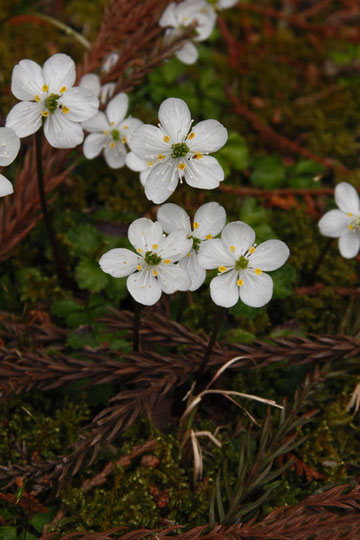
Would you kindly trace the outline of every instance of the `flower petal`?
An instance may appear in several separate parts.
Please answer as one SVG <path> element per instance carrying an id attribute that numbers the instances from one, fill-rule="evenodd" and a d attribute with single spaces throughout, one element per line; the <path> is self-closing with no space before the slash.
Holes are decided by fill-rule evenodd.
<path id="1" fill-rule="evenodd" d="M 233 270 L 217 276 L 211 280 L 210 285 L 210 293 L 211 297 L 215 304 L 228 308 L 232 307 L 238 302 L 239 298 L 239 288 L 237 284 L 237 272 Z"/>
<path id="2" fill-rule="evenodd" d="M 127 280 L 127 287 L 130 293 L 136 301 L 144 305 L 153 305 L 160 299 L 162 292 L 161 288 L 157 280 L 154 276 L 152 268 L 148 268 L 130 275 Z"/>
<path id="3" fill-rule="evenodd" d="M 191 233 L 190 219 L 188 215 L 184 209 L 177 205 L 171 203 L 167 203 L 160 207 L 157 213 L 157 219 L 161 224 L 165 233 L 169 233 L 177 229 L 184 229 L 190 233 Z"/>
<path id="4" fill-rule="evenodd" d="M 59 53 L 51 56 L 43 65 L 43 74 L 44 82 L 48 87 L 48 94 L 52 93 L 59 94 L 62 87 L 69 89 L 75 84 L 76 74 L 75 64 L 71 57 L 63 53 Z"/>
<path id="5" fill-rule="evenodd" d="M 158 153 L 167 154 L 171 151 L 171 146 L 163 140 L 164 136 L 163 132 L 159 128 L 149 124 L 146 124 L 136 129 L 132 134 L 128 142 L 128 145 L 132 151 L 136 154 L 138 158 L 146 162 L 150 162 L 153 160 L 157 160 Z"/>
<path id="6" fill-rule="evenodd" d="M 162 27 L 177 27 L 176 8 L 177 4 L 173 2 L 167 6 L 165 10 L 161 16 L 159 21 L 159 25 Z"/>
<path id="7" fill-rule="evenodd" d="M 132 152 L 127 153 L 126 158 L 126 163 L 127 167 L 133 171 L 140 172 L 145 170 L 149 168 L 146 162 L 140 159 L 136 156 L 134 152 L 130 151 Z"/>
<path id="8" fill-rule="evenodd" d="M 148 199 L 156 204 L 160 204 L 166 201 L 176 189 L 179 179 L 177 168 L 177 160 L 169 159 L 161 163 L 155 165 L 151 168 L 145 184 L 145 194 Z"/>
<path id="9" fill-rule="evenodd" d="M 83 122 L 82 121 L 82 126 L 86 131 L 91 132 L 100 132 L 109 131 L 109 125 L 106 117 L 104 113 L 100 111 L 99 111 L 91 118 Z"/>
<path id="10" fill-rule="evenodd" d="M 259 308 L 265 305 L 271 300 L 273 292 L 273 282 L 270 276 L 265 273 L 258 275 L 249 270 L 241 271 L 240 277 L 245 283 L 239 288 L 240 292 L 240 298 L 242 302 L 251 307 Z"/>
<path id="11" fill-rule="evenodd" d="M 113 96 L 116 85 L 115 83 L 110 82 L 103 85 L 102 86 L 100 92 L 100 101 L 103 105 L 104 104 Z"/>
<path id="12" fill-rule="evenodd" d="M 12 93 L 17 99 L 29 101 L 33 101 L 36 95 L 42 93 L 42 88 L 44 84 L 42 69 L 36 62 L 28 59 L 23 59 L 14 68 L 12 73 L 11 88 Z"/>
<path id="13" fill-rule="evenodd" d="M 140 172 L 139 178 L 141 183 L 144 188 L 149 174 L 150 172 L 150 168 L 148 168 L 145 170 Z"/>
<path id="14" fill-rule="evenodd" d="M 84 136 L 84 134 L 80 124 L 70 120 L 59 110 L 57 110 L 46 119 L 44 126 L 44 133 L 50 145 L 56 148 L 73 148 L 82 143 Z"/>
<path id="15" fill-rule="evenodd" d="M 195 63 L 197 60 L 199 55 L 197 47 L 189 40 L 188 41 L 187 40 L 182 48 L 175 51 L 175 56 L 182 62 L 187 65 L 191 65 Z"/>
<path id="16" fill-rule="evenodd" d="M 198 256 L 193 249 L 186 257 L 185 257 L 178 262 L 179 266 L 187 270 L 191 279 L 191 285 L 189 288 L 190 291 L 194 291 L 198 289 L 204 282 L 206 277 L 206 270 L 202 267 L 200 265 L 198 261 Z"/>
<path id="17" fill-rule="evenodd" d="M 177 229 L 169 233 L 168 237 L 163 237 L 159 243 L 158 253 L 164 260 L 169 259 L 173 262 L 181 259 L 191 250 L 193 242 L 191 238 L 188 238 L 188 234 L 187 230 L 183 229 Z"/>
<path id="18" fill-rule="evenodd" d="M 339 248 L 341 255 L 345 258 L 354 258 L 358 254 L 360 246 L 360 234 L 355 231 L 347 231 L 340 236 L 339 241 Z"/>
<path id="19" fill-rule="evenodd" d="M 13 129 L 18 137 L 22 138 L 34 133 L 42 126 L 42 116 L 41 114 L 43 107 L 41 103 L 24 101 L 15 105 L 8 114 L 6 120 L 6 126 Z"/>
<path id="20" fill-rule="evenodd" d="M 218 0 L 216 4 L 216 8 L 219 10 L 226 9 L 230 8 L 234 6 L 238 3 L 238 0 Z"/>
<path id="21" fill-rule="evenodd" d="M 360 202 L 358 193 L 356 189 L 351 185 L 345 182 L 342 182 L 335 187 L 335 200 L 338 207 L 342 210 L 347 213 L 358 213 L 360 208 Z"/>
<path id="22" fill-rule="evenodd" d="M 185 138 L 191 127 L 191 114 L 188 106 L 182 99 L 176 98 L 167 98 L 160 106 L 158 115 L 160 123 L 164 130 L 170 137 L 172 143 L 182 142 Z"/>
<path id="23" fill-rule="evenodd" d="M 106 115 L 110 124 L 116 128 L 120 122 L 124 119 L 128 109 L 129 99 L 126 93 L 121 93 L 112 98 L 108 104 L 106 110 Z"/>
<path id="24" fill-rule="evenodd" d="M 92 91 L 81 87 L 74 87 L 66 91 L 59 101 L 59 110 L 61 105 L 65 106 L 69 109 L 65 116 L 70 120 L 77 122 L 83 122 L 92 118 L 98 112 L 99 102 L 98 98 L 94 95 Z"/>
<path id="25" fill-rule="evenodd" d="M 107 136 L 100 133 L 90 133 L 85 139 L 83 146 L 83 150 L 84 154 L 87 159 L 92 159 L 98 156 L 101 152 L 105 146 L 107 142 Z"/>
<path id="26" fill-rule="evenodd" d="M 282 241 L 274 239 L 275 240 L 268 240 L 256 247 L 255 251 L 249 258 L 249 264 L 253 268 L 259 268 L 264 271 L 270 271 L 278 269 L 285 263 L 289 256 L 290 252 L 288 246 Z"/>
<path id="27" fill-rule="evenodd" d="M 0 196 L 2 197 L 10 194 L 13 193 L 13 186 L 11 182 L 6 178 L 2 175 L 0 173 Z"/>
<path id="28" fill-rule="evenodd" d="M 0 166 L 6 166 L 13 162 L 17 155 L 19 151 L 20 147 L 20 141 L 14 130 L 10 128 L 6 127 L 0 127 Z"/>
<path id="29" fill-rule="evenodd" d="M 348 226 L 350 221 L 348 216 L 344 212 L 340 210 L 335 209 L 328 212 L 322 217 L 318 223 L 319 228 L 322 235 L 333 238 L 337 238 L 339 237 L 348 230 Z"/>
<path id="30" fill-rule="evenodd" d="M 183 172 L 187 184 L 193 187 L 203 189 L 213 189 L 219 186 L 220 182 L 224 180 L 224 172 L 216 158 L 209 156 L 204 156 L 200 159 L 196 159 L 186 160 L 186 167 Z"/>
<path id="31" fill-rule="evenodd" d="M 86 89 L 91 90 L 96 97 L 99 97 L 100 93 L 101 86 L 99 76 L 93 73 L 90 73 L 85 75 L 80 79 L 79 86 Z"/>
<path id="32" fill-rule="evenodd" d="M 193 127 L 191 131 L 191 139 L 188 139 L 187 143 L 191 152 L 198 153 L 210 153 L 215 152 L 224 146 L 227 140 L 228 136 L 227 130 L 221 123 L 216 120 L 210 120 L 212 119 L 200 122 Z"/>
<path id="33" fill-rule="evenodd" d="M 196 40 L 199 41 L 203 41 L 207 39 L 213 31 L 215 24 L 217 16 L 215 11 L 212 6 L 206 5 L 201 11 L 201 12 L 196 15 L 195 19 L 197 23 L 196 29 L 197 33 Z"/>
<path id="34" fill-rule="evenodd" d="M 252 246 L 255 240 L 255 232 L 250 226 L 245 223 L 240 221 L 235 221 L 237 222 L 232 222 L 226 225 L 223 230 L 221 235 L 221 239 L 226 249 L 232 252 L 234 257 L 237 258 L 244 255 L 248 249 Z"/>
<path id="35" fill-rule="evenodd" d="M 143 263 L 143 258 L 137 255 L 128 249 L 120 248 L 115 248 L 105 253 L 99 260 L 99 265 L 104 272 L 114 277 L 118 278 L 130 275 L 131 274 L 136 271 L 138 265 Z"/>
<path id="36" fill-rule="evenodd" d="M 142 126 L 143 122 L 137 118 L 129 117 L 123 120 L 118 126 L 120 133 L 124 136 L 128 138 L 130 137 L 134 130 Z"/>
<path id="37" fill-rule="evenodd" d="M 105 161 L 110 168 L 117 169 L 122 167 L 125 165 L 125 161 L 126 151 L 124 145 L 118 141 L 108 144 L 105 149 L 104 152 Z M 112 148 L 111 144 L 115 144 Z"/>
<path id="38" fill-rule="evenodd" d="M 226 214 L 225 209 L 216 202 L 210 202 L 201 206 L 196 212 L 194 218 L 194 230 L 193 235 L 203 240 L 208 236 L 215 237 L 221 232 L 225 225 L 226 219 Z M 197 224 L 195 229 L 195 223 Z"/>
<path id="39" fill-rule="evenodd" d="M 106 58 L 103 64 L 102 68 L 104 72 L 109 73 L 118 61 L 119 57 L 119 53 L 115 52 L 111 52 Z"/>
<path id="40" fill-rule="evenodd" d="M 230 267 L 234 267 L 235 259 L 231 252 L 227 250 L 223 243 L 221 239 L 212 239 L 205 242 L 202 242 L 198 253 L 198 261 L 201 266 L 206 269 L 212 269 L 217 268 L 220 266 Z"/>
<path id="41" fill-rule="evenodd" d="M 168 294 L 172 294 L 178 290 L 183 291 L 187 291 L 191 285 L 191 280 L 187 270 L 178 266 L 169 264 L 169 265 L 161 264 L 157 266 L 158 276 L 158 280 L 161 287 L 164 292 Z"/>
<path id="42" fill-rule="evenodd" d="M 154 222 L 147 218 L 139 218 L 130 224 L 128 231 L 128 237 L 130 242 L 138 252 L 144 256 L 147 251 L 151 251 L 154 244 L 159 245 L 159 244 L 163 238 L 163 231 L 160 222 Z"/>

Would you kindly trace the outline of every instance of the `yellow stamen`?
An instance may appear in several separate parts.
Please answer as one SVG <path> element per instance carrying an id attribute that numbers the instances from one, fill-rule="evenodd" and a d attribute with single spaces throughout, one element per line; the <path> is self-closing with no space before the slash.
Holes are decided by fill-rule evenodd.
<path id="1" fill-rule="evenodd" d="M 153 274 L 155 277 L 158 275 L 158 272 L 155 270 L 154 269 Z"/>
<path id="2" fill-rule="evenodd" d="M 110 147 L 114 149 L 115 147 L 115 143 L 111 142 L 110 145 Z"/>
<path id="3" fill-rule="evenodd" d="M 191 253 L 189 252 L 187 255 L 187 257 L 190 257 Z"/>
<path id="4" fill-rule="evenodd" d="M 122 137 L 122 139 L 121 139 L 123 143 L 127 143 L 127 138 L 126 137 Z"/>
<path id="5" fill-rule="evenodd" d="M 163 137 L 163 139 L 165 143 L 169 143 L 170 141 L 170 137 L 166 135 L 166 136 Z"/>
<path id="6" fill-rule="evenodd" d="M 142 249 L 140 248 L 139 248 L 136 250 L 140 253 L 142 253 Z"/>
<path id="7" fill-rule="evenodd" d="M 147 162 L 147 166 L 149 166 L 149 167 L 153 165 L 153 162 L 149 162 L 151 161 Z"/>
<path id="8" fill-rule="evenodd" d="M 261 275 L 262 274 L 262 270 L 259 268 L 257 268 L 256 267 L 255 272 L 257 275 Z"/>
<path id="9" fill-rule="evenodd" d="M 171 262 L 171 260 L 169 259 L 167 259 L 163 261 L 165 265 L 166 264 L 170 264 Z"/>
<path id="10" fill-rule="evenodd" d="M 234 253 L 236 249 L 235 246 L 230 246 L 230 250 L 233 254 Z"/>
<path id="11" fill-rule="evenodd" d="M 60 93 L 62 93 L 66 92 L 67 89 L 66 86 L 62 86 L 60 89 Z"/>
<path id="12" fill-rule="evenodd" d="M 237 282 L 237 284 L 240 288 L 244 283 L 245 282 L 241 279 L 240 278 Z"/>
<path id="13" fill-rule="evenodd" d="M 40 102 L 40 97 L 37 95 L 35 95 L 35 98 L 34 98 L 36 102 Z"/>
<path id="14" fill-rule="evenodd" d="M 48 85 L 43 85 L 42 87 L 42 91 L 45 92 L 49 91 L 48 90 Z"/>
<path id="15" fill-rule="evenodd" d="M 195 133 L 193 132 L 189 134 L 188 139 L 193 139 L 195 137 Z"/>
<path id="16" fill-rule="evenodd" d="M 197 159 L 201 159 L 203 156 L 203 154 L 199 153 L 195 153 L 193 157 Z"/>
<path id="17" fill-rule="evenodd" d="M 48 117 L 49 116 L 49 112 L 47 110 L 43 110 L 42 112 L 42 116 L 44 117 Z"/>
<path id="18" fill-rule="evenodd" d="M 194 229 L 197 229 L 199 227 L 199 223 L 198 222 L 194 222 Z"/>
<path id="19" fill-rule="evenodd" d="M 108 135 L 109 131 L 105 130 L 103 132 L 104 135 Z"/>
<path id="20" fill-rule="evenodd" d="M 186 167 L 187 166 L 183 163 L 180 163 L 178 166 L 178 167 L 180 170 L 184 170 Z"/>
<path id="21" fill-rule="evenodd" d="M 208 234 L 207 236 L 206 234 L 206 239 L 208 240 L 212 238 L 212 234 Z"/>
<path id="22" fill-rule="evenodd" d="M 137 268 L 138 272 L 139 271 L 142 269 L 141 265 L 138 265 Z"/>
<path id="23" fill-rule="evenodd" d="M 350 229 L 348 230 L 353 230 L 353 225 L 351 224 L 349 224 L 348 228 Z"/>
<path id="24" fill-rule="evenodd" d="M 115 125 L 115 122 L 113 121 L 111 122 L 110 123 L 111 126 Z"/>
<path id="25" fill-rule="evenodd" d="M 349 217 L 352 217 L 353 214 L 350 212 L 348 214 Z M 35 95 L 35 97 L 36 97 L 36 96 Z"/>
<path id="26" fill-rule="evenodd" d="M 159 247 L 158 246 L 157 244 L 153 244 L 152 247 L 153 250 L 155 250 Z"/>
<path id="27" fill-rule="evenodd" d="M 255 252 L 255 247 L 253 246 L 249 248 L 248 252 L 251 254 Z"/>
<path id="28" fill-rule="evenodd" d="M 63 106 L 62 108 L 62 112 L 65 114 L 67 114 L 69 112 L 69 108 L 67 106 Z"/>
<path id="29" fill-rule="evenodd" d="M 165 158 L 166 156 L 162 154 L 158 154 L 157 158 L 160 160 L 166 159 Z"/>
<path id="30" fill-rule="evenodd" d="M 219 273 L 220 271 L 221 273 L 226 271 L 226 267 L 224 266 L 219 266 L 218 269 Z"/>
<path id="31" fill-rule="evenodd" d="M 128 125 L 124 125 L 123 128 L 123 129 L 127 130 L 128 129 Z"/>

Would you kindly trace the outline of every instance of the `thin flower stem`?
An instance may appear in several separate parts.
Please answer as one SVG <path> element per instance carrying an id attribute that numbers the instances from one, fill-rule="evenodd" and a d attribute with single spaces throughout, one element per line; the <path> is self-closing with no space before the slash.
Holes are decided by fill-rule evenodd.
<path id="1" fill-rule="evenodd" d="M 139 352 L 139 331 L 141 314 L 142 306 L 139 302 L 135 302 L 135 309 L 133 325 L 133 352 Z"/>
<path id="2" fill-rule="evenodd" d="M 42 131 L 38 130 L 35 135 L 36 158 L 37 170 L 38 187 L 41 206 L 47 232 L 52 248 L 53 255 L 57 269 L 58 279 L 74 291 L 77 289 L 74 284 L 69 278 L 65 270 L 63 262 L 60 253 L 59 247 L 53 229 L 50 216 L 47 205 L 44 184 L 42 161 Z"/>
<path id="3" fill-rule="evenodd" d="M 317 273 L 320 266 L 323 261 L 325 256 L 328 252 L 334 240 L 333 238 L 329 238 L 321 251 L 312 268 L 310 272 L 309 273 L 309 281 L 313 281 L 316 276 Z"/>
<path id="4" fill-rule="evenodd" d="M 91 46 L 90 42 L 81 34 L 77 32 L 72 28 L 66 24 L 62 22 L 57 19 L 47 15 L 36 12 L 32 14 L 33 16 L 44 20 L 48 22 L 63 31 L 68 35 L 69 35 L 79 42 L 82 46 L 88 50 L 90 50 Z"/>
<path id="5" fill-rule="evenodd" d="M 210 358 L 211 353 L 214 345 L 224 316 L 226 312 L 226 308 L 218 306 L 215 319 L 213 330 L 203 359 L 201 363 L 198 371 L 196 375 L 197 382 L 201 384 L 201 379 Z"/>

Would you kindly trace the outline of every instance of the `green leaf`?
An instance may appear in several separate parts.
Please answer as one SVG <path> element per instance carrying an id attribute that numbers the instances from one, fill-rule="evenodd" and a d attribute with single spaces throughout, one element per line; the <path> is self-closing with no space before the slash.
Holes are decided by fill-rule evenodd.
<path id="1" fill-rule="evenodd" d="M 76 268 L 75 273 L 77 282 L 80 288 L 84 289 L 88 289 L 93 292 L 99 292 L 105 288 L 109 280 L 108 276 L 101 269 L 97 262 L 89 259 L 85 259 L 80 262 Z"/>
<path id="2" fill-rule="evenodd" d="M 51 512 L 47 512 L 45 513 L 38 513 L 34 515 L 30 521 L 30 524 L 34 527 L 37 532 L 41 533 L 43 529 L 44 525 L 50 523 L 53 517 Z"/>
<path id="3" fill-rule="evenodd" d="M 79 257 L 84 256 L 89 256 L 95 253 L 99 247 L 101 243 L 102 237 L 99 231 L 95 227 L 90 224 L 81 224 L 67 232 L 67 237 L 68 241 L 73 245 L 72 251 L 75 255 Z"/>
<path id="4" fill-rule="evenodd" d="M 230 132 L 228 139 L 224 147 L 217 152 L 215 156 L 223 167 L 225 173 L 229 174 L 231 168 L 241 171 L 249 167 L 249 154 L 247 144 L 244 138 L 239 134 L 235 132 Z"/>
<path id="5" fill-rule="evenodd" d="M 254 185 L 266 189 L 273 189 L 282 187 L 285 183 L 286 177 L 286 170 L 280 157 L 276 156 L 262 156 L 253 161 L 253 171 L 251 175 L 251 180 Z"/>
<path id="6" fill-rule="evenodd" d="M 0 526 L 0 539 L 3 540 L 17 540 L 17 529 L 14 527 L 9 527 L 3 526 L 5 527 Z"/>
<path id="7" fill-rule="evenodd" d="M 319 182 L 314 180 L 318 175 L 323 173 L 326 169 L 321 165 L 317 163 L 310 160 L 301 160 L 289 169 L 289 174 L 290 178 L 288 183 L 290 187 L 297 188 L 315 188 L 320 186 Z"/>
<path id="8" fill-rule="evenodd" d="M 296 272 L 294 268 L 290 264 L 286 264 L 286 265 L 271 273 L 272 278 L 274 283 L 274 288 L 273 297 L 283 299 L 291 295 L 293 289 L 293 285 L 296 278 Z"/>

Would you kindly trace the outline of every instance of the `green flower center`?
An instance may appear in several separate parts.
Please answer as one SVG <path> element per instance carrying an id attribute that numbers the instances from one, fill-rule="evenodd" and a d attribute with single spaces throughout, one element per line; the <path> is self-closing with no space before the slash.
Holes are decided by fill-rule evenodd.
<path id="1" fill-rule="evenodd" d="M 51 114 L 55 114 L 54 113 L 58 106 L 57 100 L 60 98 L 60 95 L 54 94 L 52 94 L 46 98 L 45 103 L 45 104 L 47 108 Z"/>
<path id="2" fill-rule="evenodd" d="M 120 134 L 119 130 L 115 129 L 111 131 L 111 135 L 113 139 L 113 140 L 118 141 L 120 138 Z"/>
<path id="3" fill-rule="evenodd" d="M 186 144 L 187 143 L 174 143 L 176 144 L 172 144 L 172 152 L 171 157 L 175 159 L 178 158 L 185 157 L 190 150 Z"/>
<path id="4" fill-rule="evenodd" d="M 219 0 L 207 0 L 208 3 L 212 5 L 216 5 L 218 1 Z"/>
<path id="5" fill-rule="evenodd" d="M 193 241 L 193 248 L 196 253 L 198 253 L 200 247 L 201 241 L 199 238 L 192 236 L 188 237 L 191 238 Z"/>
<path id="6" fill-rule="evenodd" d="M 150 265 L 158 265 L 162 260 L 162 258 L 158 255 L 157 254 L 152 252 L 153 251 L 147 251 L 144 258 L 145 262 Z"/>
<path id="7" fill-rule="evenodd" d="M 239 256 L 241 257 L 236 261 L 235 265 L 235 269 L 238 270 L 242 270 L 247 268 L 249 262 L 247 258 L 243 256 Z"/>

